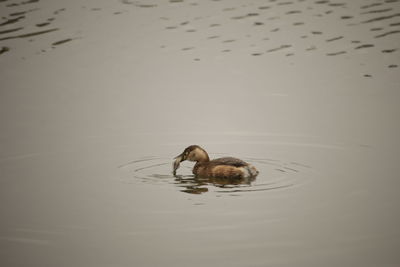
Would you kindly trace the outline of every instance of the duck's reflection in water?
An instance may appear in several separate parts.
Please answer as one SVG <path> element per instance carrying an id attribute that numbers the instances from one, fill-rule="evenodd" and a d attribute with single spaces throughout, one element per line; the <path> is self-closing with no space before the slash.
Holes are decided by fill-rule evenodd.
<path id="1" fill-rule="evenodd" d="M 229 189 L 250 186 L 252 182 L 256 179 L 256 177 L 244 178 L 234 178 L 212 177 L 202 177 L 191 175 L 174 175 L 175 179 L 175 183 L 177 186 L 183 188 L 179 191 L 192 194 L 200 194 L 208 192 L 209 190 L 208 186 L 213 185 L 211 186 L 217 187 L 221 189 Z"/>

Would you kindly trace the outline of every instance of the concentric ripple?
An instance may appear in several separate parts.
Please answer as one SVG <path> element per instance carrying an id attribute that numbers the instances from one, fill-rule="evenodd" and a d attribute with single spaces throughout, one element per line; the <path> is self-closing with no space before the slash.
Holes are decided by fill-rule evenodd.
<path id="1" fill-rule="evenodd" d="M 305 164 L 294 162 L 286 162 L 278 159 L 256 158 L 244 158 L 245 161 L 254 165 L 261 172 L 256 178 L 246 179 L 210 178 L 196 177 L 191 172 L 194 163 L 185 162 L 179 170 L 177 175 L 172 175 L 172 159 L 156 157 L 144 157 L 126 163 L 119 166 L 119 169 L 122 169 L 128 173 L 121 181 L 125 183 L 134 183 L 138 182 L 157 185 L 173 185 L 177 187 L 179 191 L 191 194 L 202 194 L 207 192 L 211 192 L 217 195 L 222 194 L 238 195 L 244 193 L 277 190 L 285 190 L 303 184 L 311 169 L 311 167 Z"/>

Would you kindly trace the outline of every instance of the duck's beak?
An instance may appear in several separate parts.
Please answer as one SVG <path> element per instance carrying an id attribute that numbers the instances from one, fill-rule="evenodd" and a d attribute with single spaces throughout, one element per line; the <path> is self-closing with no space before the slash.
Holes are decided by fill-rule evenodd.
<path id="1" fill-rule="evenodd" d="M 173 163 L 173 172 L 174 176 L 176 174 L 176 170 L 179 168 L 180 164 L 180 162 L 184 161 L 185 160 L 184 155 L 184 153 L 181 154 L 174 158 L 176 160 Z"/>

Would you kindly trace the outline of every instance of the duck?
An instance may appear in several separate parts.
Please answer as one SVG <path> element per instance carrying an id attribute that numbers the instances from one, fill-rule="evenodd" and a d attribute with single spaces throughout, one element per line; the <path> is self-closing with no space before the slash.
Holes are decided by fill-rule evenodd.
<path id="1" fill-rule="evenodd" d="M 208 153 L 204 149 L 197 145 L 191 145 L 184 149 L 184 150 L 181 154 L 174 158 L 173 167 L 173 174 L 176 175 L 176 172 L 179 167 L 181 162 L 187 160 L 192 162 L 196 162 L 193 168 L 192 173 L 197 177 L 240 179 L 255 178 L 260 172 L 252 165 L 240 159 L 232 157 L 226 157 L 210 160 Z"/>

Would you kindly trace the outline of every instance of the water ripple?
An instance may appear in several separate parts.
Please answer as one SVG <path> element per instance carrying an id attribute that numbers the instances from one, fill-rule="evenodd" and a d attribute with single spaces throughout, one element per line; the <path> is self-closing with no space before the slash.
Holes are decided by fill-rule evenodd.
<path id="1" fill-rule="evenodd" d="M 278 159 L 258 158 L 245 158 L 244 160 L 254 165 L 259 169 L 260 173 L 256 178 L 239 179 L 225 178 L 211 178 L 197 177 L 190 173 L 193 164 L 188 163 L 182 166 L 181 174 L 173 176 L 171 168 L 172 160 L 166 158 L 146 157 L 134 160 L 119 166 L 120 169 L 129 173 L 121 182 L 129 184 L 138 182 L 155 185 L 174 185 L 181 192 L 192 194 L 202 194 L 208 192 L 218 195 L 222 194 L 237 195 L 243 193 L 257 192 L 277 190 L 282 190 L 299 185 L 305 180 L 300 178 L 312 169 L 311 167 L 305 164 L 294 162 L 286 162 Z"/>

